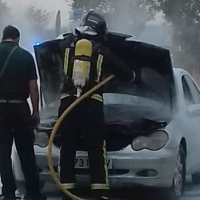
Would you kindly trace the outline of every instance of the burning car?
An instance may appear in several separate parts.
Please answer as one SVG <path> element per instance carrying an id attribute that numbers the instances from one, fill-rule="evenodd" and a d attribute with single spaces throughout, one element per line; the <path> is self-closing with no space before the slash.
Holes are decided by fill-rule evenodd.
<path id="1" fill-rule="evenodd" d="M 135 84 L 126 82 L 117 78 L 114 79 L 105 86 L 104 100 L 105 122 L 107 129 L 107 161 L 109 172 L 109 178 L 111 187 L 133 187 L 137 185 L 142 186 L 155 187 L 165 191 L 162 194 L 168 199 L 177 200 L 182 196 L 187 175 L 191 175 L 194 183 L 200 183 L 200 154 L 199 150 L 200 142 L 199 138 L 200 122 L 200 90 L 193 78 L 184 69 L 173 68 L 169 50 L 141 42 L 132 40 L 129 35 L 113 33 L 109 33 L 107 45 L 113 52 L 130 66 L 137 66 L 137 70 L 141 70 L 141 82 Z M 59 60 L 59 56 L 52 53 L 51 49 L 56 48 L 62 39 L 60 37 L 52 41 L 48 41 L 35 47 L 36 57 L 41 80 L 41 86 L 45 104 L 41 111 L 41 123 L 39 128 L 35 132 L 36 137 L 35 144 L 35 151 L 39 170 L 42 179 L 46 181 L 51 181 L 51 177 L 48 169 L 46 156 L 47 152 L 48 138 L 57 119 L 57 115 L 59 103 L 59 89 L 61 81 L 61 64 Z M 88 158 L 81 138 L 79 139 L 75 165 L 76 170 L 77 184 L 84 185 L 89 184 Z M 55 170 L 57 170 L 59 159 L 60 144 L 58 132 L 54 141 L 52 156 Z M 20 172 L 17 160 L 14 160 L 14 168 L 16 180 L 21 181 L 25 180 Z"/>

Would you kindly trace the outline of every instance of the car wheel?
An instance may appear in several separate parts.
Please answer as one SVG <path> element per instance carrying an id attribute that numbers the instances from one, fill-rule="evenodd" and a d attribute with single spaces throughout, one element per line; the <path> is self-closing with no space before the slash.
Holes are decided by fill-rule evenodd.
<path id="1" fill-rule="evenodd" d="M 174 177 L 173 184 L 171 188 L 168 188 L 163 190 L 161 195 L 163 200 L 180 200 L 182 196 L 184 190 L 186 175 L 186 158 L 184 150 L 182 146 L 182 144 L 179 149 L 179 152 L 177 160 L 175 172 Z"/>
<path id="2" fill-rule="evenodd" d="M 196 174 L 192 174 L 192 180 L 194 184 L 200 184 L 200 173 L 194 173 Z"/>

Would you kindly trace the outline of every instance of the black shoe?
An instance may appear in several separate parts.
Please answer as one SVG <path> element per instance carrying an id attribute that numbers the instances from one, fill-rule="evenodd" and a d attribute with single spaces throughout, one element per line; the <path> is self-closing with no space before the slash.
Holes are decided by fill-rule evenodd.
<path id="1" fill-rule="evenodd" d="M 24 197 L 25 200 L 46 200 L 47 198 L 47 197 L 39 192 L 34 192 L 36 193 L 32 192 L 27 192 Z"/>
<path id="2" fill-rule="evenodd" d="M 14 195 L 7 195 L 3 197 L 3 200 L 16 200 L 21 199 L 21 197 L 17 197 Z"/>
<path id="3" fill-rule="evenodd" d="M 71 197 L 67 196 L 64 192 L 60 191 L 61 192 L 62 200 L 73 200 Z M 68 189 L 68 193 L 69 192 L 73 195 L 75 195 L 75 189 L 74 188 L 72 189 Z"/>
<path id="4" fill-rule="evenodd" d="M 62 200 L 72 200 L 72 198 L 71 198 L 66 195 L 62 195 Z"/>
<path id="5" fill-rule="evenodd" d="M 73 200 L 73 199 L 62 192 L 62 200 Z M 68 191 L 71 193 L 74 195 L 75 194 L 71 192 L 73 191 Z"/>
<path id="6" fill-rule="evenodd" d="M 109 198 L 107 197 L 102 196 L 98 197 L 94 197 L 95 200 L 109 200 Z"/>
<path id="7" fill-rule="evenodd" d="M 109 198 L 107 197 L 101 197 L 97 198 L 94 199 L 98 200 L 109 200 Z"/>
<path id="8" fill-rule="evenodd" d="M 109 200 L 109 198 L 107 197 L 101 197 L 97 200 Z"/>
<path id="9" fill-rule="evenodd" d="M 40 191 L 43 190 L 44 186 L 45 186 L 45 182 L 44 181 L 40 181 L 39 183 L 39 187 Z"/>

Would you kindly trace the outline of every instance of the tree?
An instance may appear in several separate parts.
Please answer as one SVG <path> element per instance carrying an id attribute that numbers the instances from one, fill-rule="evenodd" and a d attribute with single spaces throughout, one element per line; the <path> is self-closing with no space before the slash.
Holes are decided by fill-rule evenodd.
<path id="1" fill-rule="evenodd" d="M 151 20 L 155 14 L 154 9 L 151 9 L 152 3 L 153 0 L 98 0 L 73 0 L 72 4 L 72 8 L 75 9 L 79 9 L 81 8 L 85 10 L 85 11 L 89 11 L 91 9 L 98 11 L 99 13 L 103 13 L 105 17 L 108 22 L 108 26 L 110 30 L 121 31 L 119 32 L 124 32 L 138 36 L 146 25 L 147 21 Z"/>
<path id="2" fill-rule="evenodd" d="M 111 3 L 110 7 L 113 8 L 112 12 L 109 16 L 108 24 L 109 24 L 111 29 L 114 30 L 121 32 L 125 32 L 133 35 L 137 37 L 138 37 L 145 27 L 146 23 L 152 19 L 154 18 L 154 14 L 155 14 L 154 10 L 152 9 L 151 8 L 150 0 L 123 0 L 125 1 L 117 0 L 111 0 L 110 4 Z"/>
<path id="3" fill-rule="evenodd" d="M 145 26 L 146 22 L 152 19 L 155 13 L 160 11 L 164 14 L 166 21 L 170 23 L 173 28 L 173 46 L 171 50 L 173 55 L 175 66 L 179 66 L 184 68 L 191 72 L 195 69 L 200 71 L 200 5 L 200 1 L 198 0 L 134 0 L 108 0 L 110 1 L 102 0 L 73 0 L 72 8 L 98 8 L 102 3 L 108 2 L 109 12 L 105 14 L 109 22 L 109 24 L 113 29 L 133 34 L 137 36 L 139 35 Z M 116 23 L 117 27 L 113 25 Z"/>
<path id="4" fill-rule="evenodd" d="M 21 30 L 22 34 L 25 33 L 24 34 L 21 39 L 21 41 L 22 45 L 26 47 L 27 49 L 32 50 L 33 45 L 34 45 L 39 42 L 49 39 L 49 33 L 47 33 L 47 28 L 50 18 L 50 13 L 49 13 L 45 10 L 40 9 L 30 5 L 24 14 L 24 18 L 20 20 L 24 22 L 19 25 Z"/>
<path id="5" fill-rule="evenodd" d="M 6 3 L 1 0 L 0 1 L 0 30 L 4 28 L 4 26 L 6 26 L 8 22 L 9 24 L 9 20 L 11 17 L 10 12 L 10 8 L 7 7 Z"/>
<path id="6" fill-rule="evenodd" d="M 28 21 L 30 30 L 31 30 L 32 34 L 33 34 L 42 38 L 45 36 L 45 32 L 50 19 L 49 17 L 50 13 L 49 13 L 45 10 L 40 9 L 33 6 L 29 7 L 29 8 L 25 14 L 26 20 Z"/>
<path id="7" fill-rule="evenodd" d="M 82 8 L 87 11 L 89 11 L 91 9 L 98 9 L 107 8 L 105 7 L 109 6 L 109 0 L 73 0 L 72 4 L 72 8 L 74 9 L 78 9 Z"/>
<path id="8" fill-rule="evenodd" d="M 200 70 L 200 8 L 200 0 L 189 0 L 191 1 L 183 0 L 175 0 L 177 1 L 169 0 L 158 0 L 158 6 L 159 10 L 163 11 L 166 20 L 172 24 L 173 28 L 173 41 L 174 47 L 173 45 L 174 60 L 175 64 L 185 68 L 191 73 L 195 68 Z"/>

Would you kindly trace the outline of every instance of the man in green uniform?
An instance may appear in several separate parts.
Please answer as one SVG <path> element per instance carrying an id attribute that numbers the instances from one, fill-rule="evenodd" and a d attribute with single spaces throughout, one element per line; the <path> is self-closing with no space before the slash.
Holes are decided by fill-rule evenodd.
<path id="1" fill-rule="evenodd" d="M 15 196 L 16 186 L 12 169 L 11 152 L 13 143 L 13 139 L 15 139 L 16 148 L 19 156 L 26 183 L 26 193 L 24 197 L 25 199 L 36 200 L 44 200 L 47 198 L 40 193 L 39 175 L 36 162 L 33 145 L 33 131 L 32 127 L 38 126 L 40 120 L 38 106 L 39 98 L 38 91 L 36 70 L 34 60 L 31 54 L 19 46 L 20 33 L 18 29 L 12 26 L 8 26 L 4 29 L 2 41 L 0 44 L 0 166 L 1 180 L 3 185 L 2 189 L 2 193 L 5 199 L 13 200 L 17 198 Z M 30 95 L 33 109 L 33 113 L 31 114 L 27 99 Z"/>

